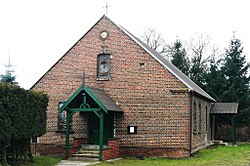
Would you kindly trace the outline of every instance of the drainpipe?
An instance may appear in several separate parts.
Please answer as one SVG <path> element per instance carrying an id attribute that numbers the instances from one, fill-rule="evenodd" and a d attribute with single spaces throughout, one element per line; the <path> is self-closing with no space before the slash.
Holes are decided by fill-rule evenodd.
<path id="1" fill-rule="evenodd" d="M 193 116 L 192 112 L 193 108 L 193 90 L 190 90 L 190 97 L 191 95 L 190 104 L 191 102 L 190 111 L 190 133 L 189 131 L 190 135 L 190 142 L 189 149 L 190 147 L 189 152 L 191 157 L 192 151 L 192 120 Z"/>

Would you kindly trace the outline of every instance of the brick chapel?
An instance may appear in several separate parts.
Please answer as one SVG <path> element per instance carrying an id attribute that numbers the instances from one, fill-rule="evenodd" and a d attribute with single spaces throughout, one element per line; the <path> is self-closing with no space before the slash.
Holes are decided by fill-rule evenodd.
<path id="1" fill-rule="evenodd" d="M 65 156 L 66 150 L 66 158 L 74 156 L 83 147 L 88 145 L 97 146 L 100 153 L 96 153 L 101 160 L 125 156 L 140 156 L 144 157 L 153 156 L 176 158 L 187 157 L 198 150 L 209 145 L 213 138 L 211 114 L 215 100 L 204 91 L 173 65 L 124 28 L 112 21 L 104 14 L 96 24 L 71 47 L 31 88 L 32 90 L 43 91 L 49 95 L 49 103 L 47 113 L 47 133 L 37 139 L 33 148 L 34 153 L 42 155 L 50 155 Z"/>

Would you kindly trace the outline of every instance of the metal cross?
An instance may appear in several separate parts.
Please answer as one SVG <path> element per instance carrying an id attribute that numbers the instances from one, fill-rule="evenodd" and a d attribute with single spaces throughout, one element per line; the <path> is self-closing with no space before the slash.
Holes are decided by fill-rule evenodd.
<path id="1" fill-rule="evenodd" d="M 84 89 L 85 79 L 87 78 L 91 78 L 88 76 L 86 76 L 84 70 L 81 77 L 78 78 L 82 79 L 82 89 Z"/>
<path id="2" fill-rule="evenodd" d="M 233 30 L 233 37 L 235 40 L 235 35 L 237 31 L 235 30 Z"/>
<path id="3" fill-rule="evenodd" d="M 108 3 L 105 4 L 107 5 L 102 8 L 106 8 L 106 15 L 108 15 L 108 8 L 112 6 L 108 6 Z"/>

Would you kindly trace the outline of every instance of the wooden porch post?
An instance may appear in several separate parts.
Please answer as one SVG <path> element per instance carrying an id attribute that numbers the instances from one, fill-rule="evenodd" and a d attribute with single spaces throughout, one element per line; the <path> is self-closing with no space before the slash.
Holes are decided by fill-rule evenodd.
<path id="1" fill-rule="evenodd" d="M 66 117 L 66 153 L 65 158 L 68 159 L 69 157 L 69 129 L 70 115 L 69 111 L 65 111 L 67 112 Z"/>
<path id="2" fill-rule="evenodd" d="M 216 127 L 215 124 L 216 126 L 215 120 L 216 122 L 216 118 L 214 114 L 212 114 L 211 127 L 211 131 L 212 129 L 211 134 L 212 140 L 215 140 L 215 131 L 216 133 L 215 129 L 216 131 Z"/>
<path id="3" fill-rule="evenodd" d="M 233 115 L 233 117 L 231 119 L 232 133 L 232 144 L 233 146 L 236 145 L 236 134 L 235 121 L 235 116 L 237 115 Z"/>
<path id="4" fill-rule="evenodd" d="M 101 110 L 99 116 L 100 114 L 99 122 L 100 120 L 99 133 L 99 160 L 102 161 L 102 157 L 103 143 L 103 129 L 104 121 L 103 110 Z"/>

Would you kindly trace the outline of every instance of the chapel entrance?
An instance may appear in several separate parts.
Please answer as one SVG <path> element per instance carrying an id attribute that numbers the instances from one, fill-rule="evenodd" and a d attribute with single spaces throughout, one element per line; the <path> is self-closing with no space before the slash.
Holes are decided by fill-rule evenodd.
<path id="1" fill-rule="evenodd" d="M 100 123 L 99 118 L 94 114 L 96 113 L 90 113 L 88 119 L 88 144 L 92 144 L 97 145 L 99 144 L 99 129 Z M 114 137 L 114 113 L 110 112 L 106 113 L 108 114 L 104 114 L 104 118 L 103 135 L 103 144 L 106 145 L 107 145 L 109 139 Z"/>
<path id="2" fill-rule="evenodd" d="M 75 113 L 80 112 L 85 112 L 89 114 L 88 125 L 89 126 L 88 131 L 88 144 L 95 144 L 99 145 L 99 160 L 102 160 L 102 156 L 103 144 L 107 144 L 108 139 L 113 138 L 114 134 L 114 112 L 118 113 L 123 113 L 122 109 L 118 106 L 112 98 L 104 91 L 100 89 L 93 88 L 89 88 L 83 84 L 66 100 L 62 106 L 60 106 L 59 112 L 62 113 L 66 111 L 66 148 L 65 158 L 69 158 L 70 146 L 69 147 L 70 139 L 70 134 L 69 130 L 70 124 L 70 120 Z"/>

